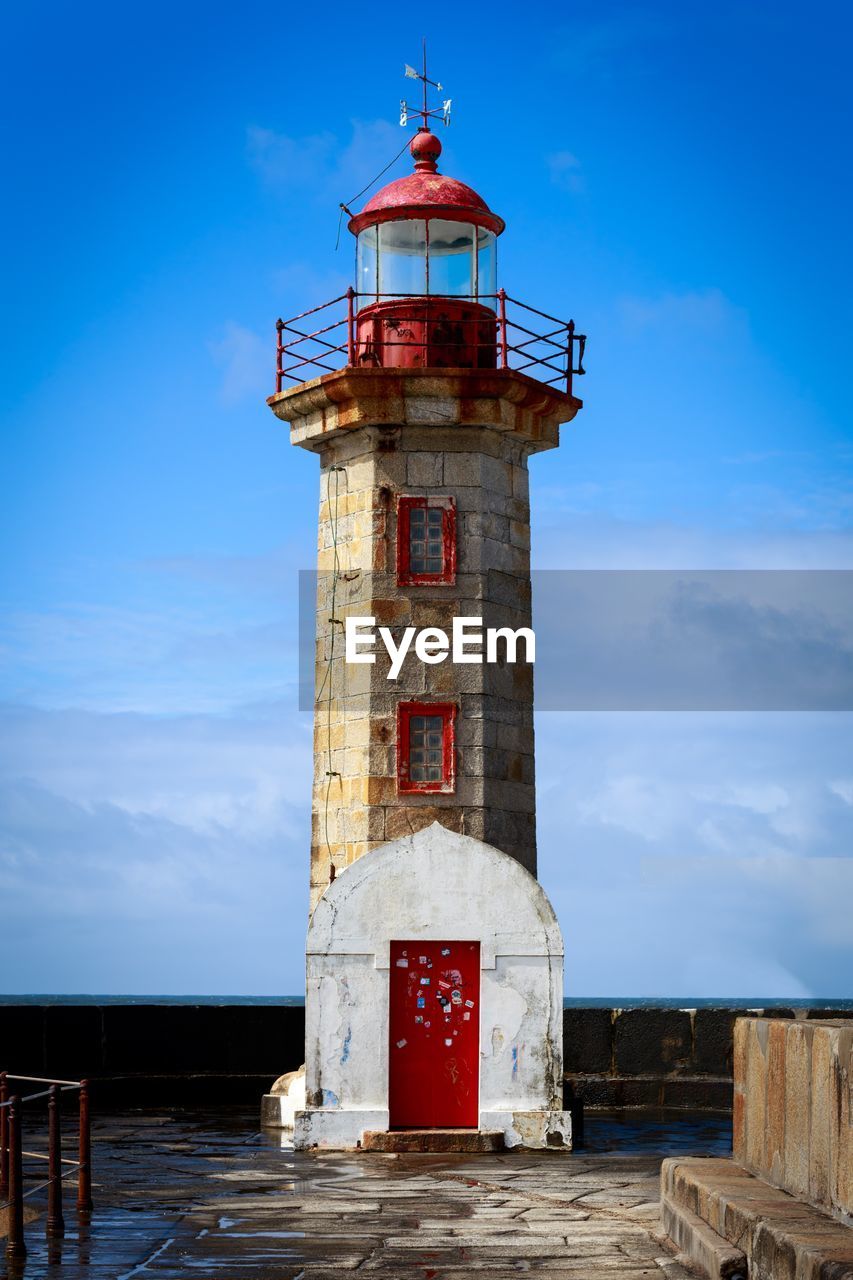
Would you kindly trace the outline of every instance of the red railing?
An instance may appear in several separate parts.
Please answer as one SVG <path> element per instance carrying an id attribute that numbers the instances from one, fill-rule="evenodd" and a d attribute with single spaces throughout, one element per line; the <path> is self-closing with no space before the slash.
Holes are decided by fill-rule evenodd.
<path id="1" fill-rule="evenodd" d="M 50 1238 L 64 1235 L 64 1220 L 62 1206 L 62 1183 L 68 1177 L 77 1174 L 77 1211 L 87 1213 L 92 1209 L 91 1186 L 91 1145 L 88 1081 L 68 1081 L 15 1075 L 0 1071 L 0 1208 L 5 1208 L 8 1215 L 6 1252 L 10 1259 L 25 1257 L 23 1201 L 47 1187 L 46 1235 Z M 48 1153 L 22 1150 L 22 1104 L 44 1098 L 48 1098 Z M 67 1091 L 78 1091 L 79 1097 L 78 1160 L 64 1159 L 62 1155 L 60 1124 L 60 1095 Z M 47 1162 L 47 1179 L 24 1192 L 23 1157 Z M 40 1084 L 48 1087 L 25 1095 L 10 1088 L 10 1082 Z"/>
<path id="2" fill-rule="evenodd" d="M 462 342 L 468 352 L 483 353 L 483 365 L 477 358 L 476 367 L 487 367 L 492 352 L 495 367 L 515 369 L 551 386 L 562 385 L 568 396 L 572 394 L 573 376 L 584 374 L 583 361 L 586 337 L 575 332 L 574 320 L 565 322 L 508 296 L 503 289 L 496 294 L 477 299 L 476 313 L 454 319 L 466 335 Z M 363 306 L 396 300 L 401 303 L 410 295 L 360 295 L 350 288 L 346 293 L 287 320 L 277 320 L 276 393 L 281 392 L 287 378 L 296 384 L 341 368 L 380 363 L 375 351 L 358 335 L 359 297 Z M 425 310 L 463 306 L 469 299 L 440 295 L 417 295 L 409 298 L 416 315 L 409 317 L 395 305 L 392 316 L 398 328 L 409 320 L 421 324 Z M 410 337 L 398 340 L 384 337 L 381 344 L 383 350 L 396 347 L 425 350 L 436 347 L 435 339 Z M 325 312 L 326 323 L 311 331 L 304 321 Z M 534 316 L 549 323 L 537 330 Z M 329 309 L 339 307 L 338 318 Z M 393 358 L 388 367 L 396 367 Z"/>

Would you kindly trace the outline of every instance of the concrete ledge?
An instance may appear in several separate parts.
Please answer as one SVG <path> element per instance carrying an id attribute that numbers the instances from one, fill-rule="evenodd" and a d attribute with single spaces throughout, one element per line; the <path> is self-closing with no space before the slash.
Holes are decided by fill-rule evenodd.
<path id="1" fill-rule="evenodd" d="M 853 1231 L 826 1214 L 773 1187 L 729 1159 L 672 1158 L 664 1161 L 661 1170 L 661 1198 L 668 1214 L 678 1213 L 682 1222 L 678 1229 L 684 1233 L 680 1247 L 694 1259 L 702 1247 L 697 1238 L 695 1252 L 684 1243 L 693 1216 L 720 1238 L 746 1255 L 751 1280 L 853 1280 Z M 705 1271 L 706 1275 L 714 1276 L 720 1273 Z"/>
<path id="2" fill-rule="evenodd" d="M 645 1109 L 663 1107 L 688 1110 L 730 1111 L 732 1103 L 732 1077 L 719 1076 L 637 1075 L 610 1075 L 602 1073 L 566 1073 L 564 1086 L 566 1098 L 582 1101 L 586 1108 L 606 1108 Z"/>

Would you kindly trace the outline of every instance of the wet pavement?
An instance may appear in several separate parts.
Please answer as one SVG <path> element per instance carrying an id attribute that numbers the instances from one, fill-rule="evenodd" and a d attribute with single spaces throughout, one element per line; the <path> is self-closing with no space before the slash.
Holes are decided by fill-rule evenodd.
<path id="1" fill-rule="evenodd" d="M 93 1148 L 95 1210 L 88 1222 L 77 1221 L 71 1186 L 66 1189 L 66 1236 L 48 1247 L 43 1218 L 27 1226 L 28 1255 L 22 1267 L 0 1262 L 1 1280 L 170 1280 L 175 1277 L 221 1277 L 228 1280 L 320 1280 L 347 1272 L 441 1280 L 480 1276 L 507 1277 L 530 1271 L 582 1280 L 658 1278 L 688 1280 L 689 1273 L 673 1261 L 656 1239 L 659 1163 L 666 1153 L 726 1154 L 731 1146 L 728 1117 L 632 1114 L 586 1116 L 586 1149 L 571 1154 L 518 1152 L 473 1156 L 300 1154 L 281 1146 L 276 1135 L 258 1133 L 256 1115 L 225 1108 L 215 1112 L 140 1112 L 96 1119 Z"/>

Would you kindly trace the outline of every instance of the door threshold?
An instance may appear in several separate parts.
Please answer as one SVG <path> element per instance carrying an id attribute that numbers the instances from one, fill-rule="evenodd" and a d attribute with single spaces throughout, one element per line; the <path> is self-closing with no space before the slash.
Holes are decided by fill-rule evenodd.
<path id="1" fill-rule="evenodd" d="M 363 1151 L 390 1153 L 422 1152 L 443 1153 L 485 1153 L 505 1150 L 504 1134 L 502 1130 L 485 1130 L 473 1128 L 411 1128 L 382 1131 L 364 1131 L 361 1144 Z"/>

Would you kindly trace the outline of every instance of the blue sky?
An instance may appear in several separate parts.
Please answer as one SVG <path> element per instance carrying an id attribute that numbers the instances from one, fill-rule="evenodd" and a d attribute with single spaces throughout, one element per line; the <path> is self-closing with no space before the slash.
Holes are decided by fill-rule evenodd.
<path id="1" fill-rule="evenodd" d="M 0 761 L 0 963 L 8 991 L 287 993 L 301 990 L 307 870 L 311 721 L 295 709 L 296 572 L 313 564 L 317 464 L 293 449 L 270 410 L 273 321 L 343 291 L 353 268 L 348 234 L 335 252 L 338 211 L 402 146 L 397 101 L 413 86 L 400 73 L 428 35 L 432 65 L 455 102 L 441 167 L 475 186 L 507 222 L 498 270 L 508 292 L 577 322 L 590 336 L 582 411 L 556 452 L 533 460 L 534 560 L 538 568 L 853 568 L 850 395 L 849 5 L 773 2 L 533 4 L 448 9 L 424 32 L 415 12 L 373 19 L 349 5 L 301 8 L 153 2 L 141 8 L 47 5 L 8 13 L 4 301 L 4 429 Z M 538 718 L 540 870 L 567 933 L 567 989 L 572 995 L 853 995 L 853 939 L 843 906 L 853 895 L 851 716 L 543 714 Z"/>

